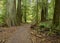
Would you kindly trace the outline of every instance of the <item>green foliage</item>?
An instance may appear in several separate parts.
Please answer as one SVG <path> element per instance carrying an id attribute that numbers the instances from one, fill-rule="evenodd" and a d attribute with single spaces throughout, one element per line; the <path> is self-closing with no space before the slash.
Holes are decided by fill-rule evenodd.
<path id="1" fill-rule="evenodd" d="M 45 21 L 47 22 L 42 22 L 38 25 L 44 25 L 42 26 L 46 27 L 50 28 L 52 24 L 52 21 Z"/>
<path id="2" fill-rule="evenodd" d="M 0 25 L 1 27 L 4 23 L 5 24 L 4 20 L 6 12 L 6 4 L 5 6 L 6 0 L 1 0 L 0 3 Z"/>

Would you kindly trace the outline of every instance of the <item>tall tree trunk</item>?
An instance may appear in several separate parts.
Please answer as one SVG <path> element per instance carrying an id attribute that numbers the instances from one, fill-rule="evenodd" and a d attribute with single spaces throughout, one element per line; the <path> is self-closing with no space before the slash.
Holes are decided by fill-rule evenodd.
<path id="1" fill-rule="evenodd" d="M 47 2 L 42 1 L 42 6 L 41 17 L 41 21 L 46 21 L 46 20 L 48 13 L 48 3 L 47 5 L 48 1 L 48 0 L 45 1 Z"/>
<path id="2" fill-rule="evenodd" d="M 21 5 L 21 0 L 18 0 L 18 4 L 17 11 L 17 23 L 19 26 L 21 22 L 22 24 L 22 16 Z"/>
<path id="3" fill-rule="evenodd" d="M 35 2 L 37 2 L 37 6 L 36 15 L 36 24 L 38 24 L 38 0 Z"/>
<path id="4" fill-rule="evenodd" d="M 48 0 L 46 0 L 45 5 L 45 17 L 47 21 L 48 13 Z"/>
<path id="5" fill-rule="evenodd" d="M 27 20 L 26 15 L 26 9 L 27 5 L 26 7 L 26 2 L 25 0 L 25 4 L 24 15 L 24 20 L 26 24 L 27 21 L 26 18 Z"/>
<path id="6" fill-rule="evenodd" d="M 44 9 L 42 7 L 41 16 L 41 21 L 45 21 L 45 16 Z"/>
<path id="7" fill-rule="evenodd" d="M 6 24 L 9 26 L 14 26 L 15 25 L 16 17 L 16 0 L 7 0 L 7 11 L 6 20 Z"/>
<path id="8" fill-rule="evenodd" d="M 58 26 L 59 25 L 59 21 L 60 13 L 60 0 L 56 0 L 55 3 L 55 7 L 53 19 L 53 25 Z"/>

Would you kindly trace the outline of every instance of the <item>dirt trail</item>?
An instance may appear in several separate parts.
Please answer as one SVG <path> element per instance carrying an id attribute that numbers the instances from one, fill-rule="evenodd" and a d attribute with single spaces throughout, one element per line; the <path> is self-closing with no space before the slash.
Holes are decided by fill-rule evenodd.
<path id="1" fill-rule="evenodd" d="M 30 34 L 30 27 L 29 29 L 30 25 L 28 24 L 26 24 L 17 28 L 20 28 L 18 29 L 17 30 L 13 35 L 13 36 L 9 38 L 6 42 L 7 43 L 31 43 Z"/>

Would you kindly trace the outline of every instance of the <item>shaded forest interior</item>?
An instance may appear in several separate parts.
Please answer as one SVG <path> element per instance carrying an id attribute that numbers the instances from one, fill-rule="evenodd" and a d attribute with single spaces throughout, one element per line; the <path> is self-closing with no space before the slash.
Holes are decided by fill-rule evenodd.
<path id="1" fill-rule="evenodd" d="M 60 0 L 0 0 L 0 27 L 7 27 L 20 26 L 22 24 L 26 24 L 27 23 L 31 24 L 31 27 L 29 27 L 33 30 L 37 31 L 37 34 L 41 34 L 40 33 L 50 36 L 57 36 L 55 35 L 60 36 Z M 1 32 L 1 28 L 0 30 Z"/>
<path id="2" fill-rule="evenodd" d="M 21 25 L 19 24 L 22 23 L 29 23 L 33 24 L 31 23 L 36 24 L 40 24 L 42 21 L 44 25 L 45 23 L 43 22 L 47 21 L 45 22 L 49 21 L 47 22 L 53 21 L 55 20 L 53 20 L 54 16 L 53 18 L 54 14 L 53 16 L 54 12 L 55 4 L 55 0 L 51 1 L 53 0 L 43 0 L 45 1 L 39 0 L 13 0 L 15 1 L 7 0 L 1 0 L 0 3 L 0 10 L 1 8 L 0 13 L 0 26 L 5 26 L 6 25 L 10 27 L 11 26 Z M 53 22 L 51 22 L 51 23 L 52 23 Z"/>

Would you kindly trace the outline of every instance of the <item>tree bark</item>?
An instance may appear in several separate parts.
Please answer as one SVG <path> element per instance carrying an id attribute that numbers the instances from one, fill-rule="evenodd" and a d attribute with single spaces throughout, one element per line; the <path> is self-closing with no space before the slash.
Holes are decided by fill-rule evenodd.
<path id="1" fill-rule="evenodd" d="M 6 6 L 7 10 L 6 19 L 5 18 L 6 24 L 10 27 L 11 26 L 15 26 L 16 16 L 16 0 L 7 0 L 7 8 Z"/>
<path id="2" fill-rule="evenodd" d="M 38 24 L 38 0 L 37 1 L 37 5 L 36 16 L 36 24 Z"/>
<path id="3" fill-rule="evenodd" d="M 48 0 L 45 1 L 47 2 L 42 1 L 42 7 L 41 16 L 41 20 L 42 22 L 46 21 L 46 20 L 48 13 L 48 3 L 47 5 L 48 1 Z"/>
<path id="4" fill-rule="evenodd" d="M 26 13 L 26 6 L 27 8 L 26 4 L 26 0 L 25 1 L 24 5 L 25 4 L 24 8 L 25 6 L 24 11 L 24 18 L 25 24 L 27 22 Z"/>
<path id="5" fill-rule="evenodd" d="M 17 11 L 17 23 L 19 26 L 21 22 L 22 24 L 22 16 L 21 5 L 21 0 L 18 0 L 18 4 Z"/>
<path id="6" fill-rule="evenodd" d="M 55 7 L 53 19 L 53 25 L 58 26 L 59 25 L 59 21 L 60 13 L 60 0 L 56 0 L 55 3 Z"/>
<path id="7" fill-rule="evenodd" d="M 42 22 L 46 20 L 45 17 L 44 9 L 42 7 L 41 16 L 41 20 Z"/>

